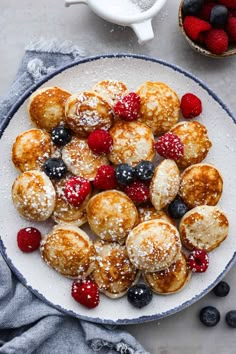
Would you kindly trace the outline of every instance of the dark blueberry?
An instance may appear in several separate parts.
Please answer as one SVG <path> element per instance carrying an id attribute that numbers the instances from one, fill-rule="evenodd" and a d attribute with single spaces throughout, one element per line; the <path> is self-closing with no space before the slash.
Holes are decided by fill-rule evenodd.
<path id="1" fill-rule="evenodd" d="M 134 169 L 130 165 L 123 163 L 118 165 L 117 166 L 115 172 L 116 179 L 119 184 L 124 185 L 130 184 L 133 181 L 134 177 Z"/>
<path id="2" fill-rule="evenodd" d="M 221 5 L 215 5 L 212 9 L 210 15 L 210 23 L 211 23 L 213 27 L 221 28 L 225 26 L 228 19 L 229 13 L 228 9 L 225 6 Z"/>
<path id="3" fill-rule="evenodd" d="M 235 328 L 236 328 L 236 310 L 232 310 L 228 312 L 227 312 L 225 317 L 226 321 L 226 322 L 230 327 Z"/>
<path id="4" fill-rule="evenodd" d="M 205 0 L 184 0 L 183 2 L 182 9 L 185 16 L 188 15 L 197 15 L 200 11 L 203 5 L 204 1 Z"/>
<path id="5" fill-rule="evenodd" d="M 210 327 L 216 326 L 220 320 L 220 313 L 217 308 L 216 308 L 212 306 L 207 306 L 203 308 L 202 308 L 199 315 L 200 320 L 205 326 Z"/>
<path id="6" fill-rule="evenodd" d="M 71 134 L 70 130 L 63 126 L 60 126 L 53 128 L 51 132 L 51 138 L 54 144 L 58 146 L 63 146 L 70 142 L 72 137 Z"/>
<path id="7" fill-rule="evenodd" d="M 224 281 L 219 282 L 214 288 L 213 291 L 215 295 L 219 297 L 223 297 L 227 296 L 230 290 L 230 286 Z"/>
<path id="8" fill-rule="evenodd" d="M 135 175 L 139 180 L 144 181 L 150 181 L 153 176 L 155 167 L 154 168 L 154 164 L 152 162 L 145 160 L 143 160 L 135 167 L 134 172 Z"/>
<path id="9" fill-rule="evenodd" d="M 59 179 L 63 178 L 66 174 L 67 172 L 67 168 L 63 160 L 58 158 L 51 158 L 47 159 L 43 166 L 43 170 L 47 175 L 49 178 L 54 179 Z"/>
<path id="10" fill-rule="evenodd" d="M 175 219 L 179 219 L 180 218 L 188 211 L 188 208 L 186 204 L 180 199 L 176 198 L 169 204 L 168 208 L 168 212 L 171 217 Z"/>
<path id="11" fill-rule="evenodd" d="M 151 302 L 153 295 L 153 294 L 150 288 L 144 284 L 138 284 L 129 288 L 127 295 L 128 301 L 134 306 L 138 308 L 141 308 L 147 305 Z"/>

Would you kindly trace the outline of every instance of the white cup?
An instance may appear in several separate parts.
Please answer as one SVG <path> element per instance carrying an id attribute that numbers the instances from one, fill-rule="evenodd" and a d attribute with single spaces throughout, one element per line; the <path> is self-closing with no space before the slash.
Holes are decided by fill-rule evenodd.
<path id="1" fill-rule="evenodd" d="M 118 0 L 65 0 L 65 6 L 69 6 L 73 4 L 84 4 L 88 5 L 93 12 L 100 17 L 106 20 L 115 24 L 125 26 L 129 26 L 133 29 L 136 34 L 138 38 L 139 43 L 143 43 L 150 40 L 154 38 L 153 28 L 151 23 L 152 19 L 161 9 L 165 5 L 166 0 L 156 0 L 152 6 L 148 10 L 142 11 L 131 2 L 130 3 L 133 7 L 134 11 L 127 11 L 127 9 L 122 7 L 122 3 Z"/>

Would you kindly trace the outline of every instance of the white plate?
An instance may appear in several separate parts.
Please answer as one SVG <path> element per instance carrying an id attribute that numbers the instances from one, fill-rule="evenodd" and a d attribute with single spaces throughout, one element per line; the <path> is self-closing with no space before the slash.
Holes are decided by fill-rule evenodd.
<path id="1" fill-rule="evenodd" d="M 130 56 L 122 55 L 97 57 L 81 61 L 63 69 L 52 75 L 48 81 L 41 83 L 41 87 L 57 85 L 72 92 L 89 89 L 98 81 L 104 79 L 112 79 L 124 81 L 132 92 L 145 81 L 162 81 L 175 90 L 180 97 L 187 92 L 192 92 L 201 98 L 203 105 L 203 114 L 197 119 L 208 127 L 208 132 L 213 145 L 206 160 L 218 167 L 224 177 L 224 190 L 219 205 L 227 214 L 230 224 L 230 232 L 228 237 L 219 248 L 210 253 L 210 265 L 208 271 L 203 274 L 193 274 L 192 279 L 185 289 L 179 293 L 168 296 L 160 296 L 154 295 L 153 300 L 149 305 L 141 309 L 137 309 L 131 306 L 125 297 L 113 301 L 102 295 L 99 306 L 91 310 L 84 308 L 74 301 L 70 295 L 70 290 L 72 281 L 59 275 L 42 261 L 37 251 L 31 254 L 24 254 L 17 248 L 16 235 L 19 229 L 33 224 L 43 232 L 49 228 L 48 223 L 42 224 L 31 223 L 22 219 L 15 210 L 11 200 L 11 186 L 18 173 L 11 162 L 11 150 L 12 144 L 18 134 L 32 127 L 28 117 L 26 108 L 30 92 L 13 108 L 10 115 L 12 119 L 8 118 L 5 124 L 6 128 L 0 141 L 0 165 L 2 166 L 0 176 L 0 199 L 2 204 L 0 220 L 0 233 L 2 240 L 2 251 L 9 265 L 23 283 L 42 300 L 63 311 L 77 317 L 96 322 L 116 324 L 139 323 L 161 318 L 179 311 L 195 302 L 212 289 L 231 267 L 235 260 L 236 242 L 235 232 L 236 228 L 235 208 L 236 202 L 236 161 L 235 157 L 236 145 L 236 126 L 233 116 L 224 104 L 204 83 L 178 67 L 155 59 L 141 56 Z"/>

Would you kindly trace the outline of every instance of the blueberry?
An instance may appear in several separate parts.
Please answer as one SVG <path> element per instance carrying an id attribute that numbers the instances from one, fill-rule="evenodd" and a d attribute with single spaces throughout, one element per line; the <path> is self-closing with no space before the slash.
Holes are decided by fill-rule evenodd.
<path id="1" fill-rule="evenodd" d="M 130 165 L 123 163 L 118 165 L 117 166 L 115 172 L 116 179 L 119 184 L 124 185 L 130 184 L 133 181 L 134 177 L 134 169 Z"/>
<path id="2" fill-rule="evenodd" d="M 204 1 L 205 0 L 184 0 L 183 2 L 182 9 L 185 16 L 188 15 L 197 15 L 200 11 L 203 5 Z"/>
<path id="3" fill-rule="evenodd" d="M 205 326 L 210 327 L 216 326 L 220 320 L 220 313 L 217 308 L 216 308 L 212 306 L 207 306 L 203 308 L 202 308 L 199 315 L 200 320 Z"/>
<path id="4" fill-rule="evenodd" d="M 150 181 L 154 173 L 154 169 L 155 169 L 154 165 L 152 162 L 145 160 L 143 160 L 135 167 L 134 172 L 135 176 L 142 181 Z"/>
<path id="5" fill-rule="evenodd" d="M 210 15 L 210 23 L 215 27 L 220 28 L 224 27 L 228 19 L 229 13 L 228 9 L 225 6 L 221 5 L 215 5 L 212 9 Z"/>
<path id="6" fill-rule="evenodd" d="M 226 322 L 230 327 L 235 328 L 236 328 L 236 310 L 232 310 L 228 312 L 227 312 L 225 317 L 226 321 Z"/>
<path id="7" fill-rule="evenodd" d="M 128 301 L 134 306 L 138 308 L 141 308 L 147 305 L 151 302 L 153 295 L 153 294 L 150 288 L 144 284 L 138 284 L 129 288 L 127 295 Z"/>
<path id="8" fill-rule="evenodd" d="M 169 204 L 168 208 L 168 212 L 171 217 L 175 219 L 179 219 L 180 218 L 188 211 L 188 207 L 187 206 L 181 199 L 177 198 L 176 198 Z"/>
<path id="9" fill-rule="evenodd" d="M 53 128 L 51 132 L 51 138 L 53 142 L 56 146 L 63 146 L 70 142 L 72 137 L 71 134 L 70 130 L 63 126 L 60 126 Z"/>
<path id="10" fill-rule="evenodd" d="M 213 291 L 215 295 L 219 297 L 223 297 L 227 296 L 230 290 L 230 286 L 224 281 L 219 282 L 214 288 Z"/>
<path id="11" fill-rule="evenodd" d="M 49 178 L 54 179 L 60 179 L 65 176 L 67 172 L 67 168 L 63 160 L 58 158 L 50 158 L 48 159 L 47 159 L 43 166 L 43 170 L 47 175 Z"/>

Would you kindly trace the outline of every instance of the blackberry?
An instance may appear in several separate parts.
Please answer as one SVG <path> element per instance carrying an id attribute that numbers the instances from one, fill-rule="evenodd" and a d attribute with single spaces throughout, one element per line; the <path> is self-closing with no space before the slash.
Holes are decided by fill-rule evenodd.
<path id="1" fill-rule="evenodd" d="M 146 181 L 150 181 L 153 176 L 155 167 L 154 168 L 154 164 L 152 162 L 145 160 L 143 160 L 135 167 L 134 172 L 135 176 L 140 180 L 146 182 Z"/>
<path id="2" fill-rule="evenodd" d="M 141 308 L 147 305 L 151 302 L 153 295 L 153 294 L 150 288 L 144 284 L 138 284 L 129 288 L 127 295 L 128 301 L 134 306 L 138 308 Z"/>
<path id="3" fill-rule="evenodd" d="M 127 185 L 131 183 L 134 179 L 134 169 L 129 165 L 125 163 L 124 163 L 117 165 L 115 173 L 116 179 L 119 184 L 123 185 Z"/>
<path id="4" fill-rule="evenodd" d="M 49 178 L 54 179 L 59 179 L 63 178 L 66 174 L 67 172 L 67 168 L 63 160 L 58 158 L 50 158 L 46 160 L 43 166 L 43 170 L 47 175 Z"/>
<path id="5" fill-rule="evenodd" d="M 224 281 L 219 282 L 214 288 L 213 291 L 215 295 L 219 297 L 223 297 L 227 296 L 230 290 L 230 288 L 228 284 Z"/>
<path id="6" fill-rule="evenodd" d="M 199 315 L 200 320 L 205 326 L 210 327 L 216 326 L 220 320 L 220 313 L 217 308 L 216 308 L 212 306 L 207 306 L 203 308 L 202 308 Z"/>
<path id="7" fill-rule="evenodd" d="M 63 146 L 70 142 L 72 137 L 70 130 L 63 126 L 59 126 L 54 128 L 53 128 L 51 132 L 51 138 L 53 142 L 56 146 Z"/>

